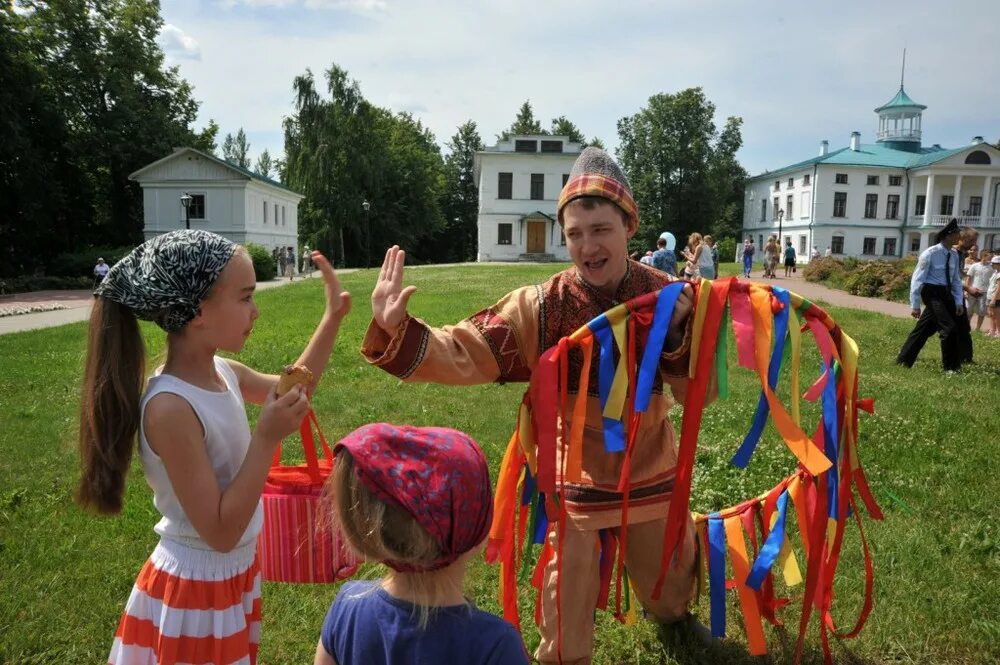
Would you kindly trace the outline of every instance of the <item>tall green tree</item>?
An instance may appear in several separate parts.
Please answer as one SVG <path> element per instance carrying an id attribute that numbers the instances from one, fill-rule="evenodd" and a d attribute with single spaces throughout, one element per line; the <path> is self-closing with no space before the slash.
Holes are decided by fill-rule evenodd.
<path id="1" fill-rule="evenodd" d="M 551 134 L 558 136 L 568 136 L 570 141 L 579 143 L 586 144 L 586 138 L 576 125 L 564 116 L 560 116 L 551 120 Z"/>
<path id="2" fill-rule="evenodd" d="M 31 273 L 43 267 L 45 259 L 70 249 L 86 240 L 86 230 L 92 223 L 92 183 L 86 176 L 71 148 L 70 131 L 60 111 L 58 91 L 53 88 L 39 60 L 39 41 L 29 29 L 29 20 L 6 4 L 0 6 L 0 199 L 3 209 L 0 219 L 0 276 L 14 276 Z"/>
<path id="3" fill-rule="evenodd" d="M 257 161 L 254 166 L 254 172 L 266 178 L 270 178 L 275 168 L 275 162 L 271 157 L 269 152 L 266 148 L 259 156 Z"/>
<path id="4" fill-rule="evenodd" d="M 163 25 L 159 2 L 144 0 L 63 0 L 56 2 L 21 0 L 25 29 L 35 43 L 34 57 L 56 99 L 56 108 L 67 130 L 66 143 L 74 162 L 87 178 L 91 201 L 72 211 L 80 222 L 79 230 L 90 244 L 126 244 L 142 240 L 142 195 L 139 187 L 127 180 L 131 172 L 170 153 L 174 146 L 210 144 L 190 129 L 198 108 L 190 87 L 178 74 L 177 67 L 166 67 L 157 39 Z"/>
<path id="5" fill-rule="evenodd" d="M 338 264 L 356 266 L 374 263 L 388 241 L 411 247 L 443 226 L 440 201 L 443 186 L 441 154 L 430 131 L 407 114 L 394 114 L 364 100 L 358 83 L 336 64 L 325 72 L 327 99 L 320 95 L 311 70 L 295 78 L 293 85 L 296 95 L 293 112 L 285 121 L 285 183 L 307 196 L 300 208 L 300 238 L 327 251 Z M 362 206 L 365 201 L 370 204 L 367 213 Z"/>
<path id="6" fill-rule="evenodd" d="M 475 261 L 478 244 L 478 186 L 474 173 L 474 159 L 476 151 L 482 150 L 484 146 L 475 122 L 469 120 L 458 127 L 457 131 L 446 145 L 450 153 L 444 158 L 443 175 L 443 188 L 441 206 L 445 227 L 421 243 L 420 255 L 433 263 Z"/>
<path id="7" fill-rule="evenodd" d="M 250 145 L 244 130 L 241 126 L 235 136 L 229 133 L 225 136 L 222 147 L 223 157 L 224 159 L 245 169 L 249 169 L 251 165 L 251 159 L 249 155 Z"/>
<path id="8" fill-rule="evenodd" d="M 660 93 L 649 98 L 647 106 L 634 115 L 618 120 L 619 147 L 618 157 L 629 178 L 642 214 L 642 222 L 636 241 L 640 246 L 651 247 L 662 231 L 669 230 L 681 238 L 694 231 L 705 233 L 715 228 L 725 229 L 742 217 L 742 180 L 745 176 L 735 159 L 735 153 L 741 145 L 740 127 L 742 122 L 739 118 L 728 118 L 724 132 L 719 134 L 713 121 L 715 106 L 705 96 L 701 88 L 690 88 L 674 94 Z"/>
<path id="9" fill-rule="evenodd" d="M 536 119 L 531 105 L 530 100 L 526 100 L 520 108 L 513 124 L 507 129 L 497 135 L 497 141 L 506 141 L 513 135 L 544 135 L 550 133 L 541 127 L 540 122 Z"/>

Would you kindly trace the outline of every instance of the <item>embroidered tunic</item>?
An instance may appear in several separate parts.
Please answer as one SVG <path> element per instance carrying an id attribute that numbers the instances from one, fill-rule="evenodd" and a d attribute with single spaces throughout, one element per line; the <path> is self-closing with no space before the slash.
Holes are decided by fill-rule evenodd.
<path id="1" fill-rule="evenodd" d="M 643 294 L 656 291 L 674 278 L 648 266 L 629 260 L 626 275 L 612 300 L 581 279 L 574 266 L 553 276 L 543 284 L 519 288 L 504 296 L 500 301 L 453 326 L 437 328 L 408 315 L 392 339 L 372 321 L 360 349 L 369 362 L 405 381 L 465 385 L 528 380 L 542 352 L 611 307 Z M 661 357 L 661 375 L 656 380 L 648 411 L 642 417 L 632 460 L 629 523 L 636 523 L 666 516 L 674 480 L 677 451 L 673 426 L 666 416 L 675 399 L 683 400 L 687 379 L 691 331 L 690 317 L 681 347 Z M 565 497 L 570 524 L 579 529 L 599 529 L 621 525 L 621 493 L 616 491 L 625 454 L 605 452 L 599 397 L 597 392 L 598 350 L 595 345 L 584 434 L 581 483 L 566 485 Z M 577 349 L 570 355 L 569 398 L 576 394 L 583 359 Z M 642 338 L 637 339 L 637 357 L 642 357 Z M 556 457 L 557 469 L 561 468 L 561 449 Z"/>

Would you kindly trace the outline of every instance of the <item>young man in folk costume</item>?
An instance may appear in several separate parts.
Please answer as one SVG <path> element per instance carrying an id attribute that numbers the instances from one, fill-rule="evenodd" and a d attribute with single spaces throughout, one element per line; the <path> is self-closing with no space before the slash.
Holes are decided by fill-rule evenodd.
<path id="1" fill-rule="evenodd" d="M 416 287 L 403 287 L 404 252 L 397 247 L 389 248 L 372 297 L 373 318 L 361 348 L 369 362 L 406 381 L 464 385 L 528 380 L 543 352 L 603 312 L 634 297 L 660 289 L 675 278 L 627 258 L 627 242 L 638 231 L 639 215 L 627 179 L 613 159 L 602 150 L 588 147 L 577 160 L 558 202 L 558 216 L 574 266 L 551 277 L 547 282 L 514 290 L 494 305 L 453 326 L 434 328 L 407 313 L 406 305 Z M 643 606 L 656 621 L 671 625 L 666 632 L 683 640 L 694 632 L 700 639 L 705 631 L 686 611 L 695 591 L 695 530 L 690 520 L 658 599 L 651 597 L 662 567 L 665 525 L 673 487 L 677 453 L 674 430 L 666 414 L 676 399 L 682 399 L 687 383 L 692 326 L 693 292 L 685 285 L 673 312 L 650 406 L 641 421 L 631 461 L 631 482 L 626 527 L 628 576 Z M 556 552 L 545 565 L 542 583 L 540 621 L 541 642 L 534 656 L 541 662 L 588 663 L 592 649 L 594 616 L 601 584 L 599 542 L 601 529 L 622 535 L 622 494 L 617 491 L 625 454 L 605 452 L 597 378 L 599 361 L 592 361 L 580 483 L 565 483 L 560 499 L 566 510 L 565 528 L 549 528 L 548 543 Z M 578 351 L 570 354 L 569 395 L 576 395 L 583 360 Z M 560 470 L 564 450 L 558 450 L 556 466 Z"/>

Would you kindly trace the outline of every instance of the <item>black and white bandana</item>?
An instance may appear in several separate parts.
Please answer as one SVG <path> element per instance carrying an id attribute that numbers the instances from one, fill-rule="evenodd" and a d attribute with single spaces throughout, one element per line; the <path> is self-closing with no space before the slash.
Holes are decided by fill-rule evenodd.
<path id="1" fill-rule="evenodd" d="M 201 230 L 179 230 L 154 237 L 136 248 L 111 268 L 95 294 L 126 306 L 140 319 L 154 321 L 167 332 L 178 332 L 199 313 L 199 306 L 235 252 L 237 245 L 219 235 Z"/>

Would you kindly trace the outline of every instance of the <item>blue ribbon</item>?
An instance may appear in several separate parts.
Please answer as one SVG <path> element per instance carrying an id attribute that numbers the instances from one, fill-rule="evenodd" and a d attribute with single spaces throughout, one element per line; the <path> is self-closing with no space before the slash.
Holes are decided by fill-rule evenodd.
<path id="1" fill-rule="evenodd" d="M 637 376 L 637 382 L 635 390 L 635 412 L 647 412 L 655 378 L 659 371 L 659 363 L 668 329 L 677 299 L 682 291 L 683 282 L 674 282 L 662 288 L 657 299 L 652 323 Z"/>
<path id="2" fill-rule="evenodd" d="M 588 324 L 598 342 L 600 348 L 599 367 L 599 393 L 602 412 L 608 400 L 615 373 L 613 334 L 606 316 L 602 314 L 594 319 Z M 621 452 L 625 451 L 625 440 L 624 423 L 619 420 L 602 417 L 604 428 L 603 434 L 605 451 L 609 453 Z"/>
<path id="3" fill-rule="evenodd" d="M 779 554 L 785 538 L 785 531 L 786 511 L 788 499 L 788 494 L 787 490 L 780 494 L 777 503 L 777 519 L 767 538 L 763 544 L 747 578 L 746 584 L 759 592 L 767 575 L 773 566 Z"/>
<path id="4" fill-rule="evenodd" d="M 832 360 L 833 367 L 828 380 L 822 393 L 822 412 L 824 435 L 824 452 L 832 464 L 827 476 L 828 510 L 829 517 L 837 519 L 839 512 L 837 501 L 839 481 L 839 451 L 837 419 L 837 384 L 840 372 L 839 362 Z"/>
<path id="5" fill-rule="evenodd" d="M 525 467 L 525 476 L 520 505 L 529 505 L 537 490 L 537 484 L 527 464 Z"/>
<path id="6" fill-rule="evenodd" d="M 543 544 L 548 527 L 549 522 L 546 514 L 545 501 L 545 495 L 540 492 L 537 496 L 535 510 L 535 530 L 532 536 L 532 543 L 537 544 Z"/>
<path id="7" fill-rule="evenodd" d="M 708 520 L 709 562 L 709 579 L 711 630 L 713 637 L 724 638 L 726 629 L 726 576 L 725 564 L 726 536 L 723 521 L 719 513 L 711 513 Z"/>
<path id="8" fill-rule="evenodd" d="M 775 297 L 783 306 L 779 312 L 774 316 L 774 347 L 770 357 L 768 373 L 768 385 L 774 392 L 779 377 L 789 322 L 790 296 L 788 291 L 779 287 L 772 287 L 772 292 Z M 764 391 L 762 390 L 750 430 L 740 447 L 731 460 L 734 465 L 740 468 L 746 468 L 758 444 L 767 420 L 769 408 Z"/>

